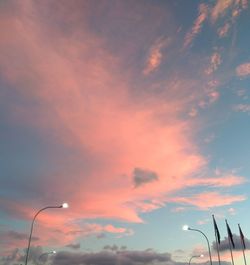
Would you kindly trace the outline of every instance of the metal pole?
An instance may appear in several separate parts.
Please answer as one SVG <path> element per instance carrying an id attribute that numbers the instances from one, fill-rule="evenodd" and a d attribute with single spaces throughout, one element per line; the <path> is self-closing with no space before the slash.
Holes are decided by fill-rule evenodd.
<path id="1" fill-rule="evenodd" d="M 240 235 L 241 241 L 242 250 L 243 254 L 244 260 L 245 265 L 247 265 L 245 254 L 244 245 L 243 240 L 244 240 Z M 239 230 L 240 228 L 240 226 L 238 223 Z M 240 231 L 241 231 L 242 230 L 240 230 Z"/>
<path id="2" fill-rule="evenodd" d="M 62 206 L 48 206 L 41 209 L 37 212 L 33 218 L 31 226 L 30 234 L 29 237 L 27 251 L 25 261 L 25 265 L 27 265 L 29 254 L 30 247 L 32 235 L 33 229 L 34 224 L 35 220 L 39 213 L 47 209 L 52 208 L 61 208 L 64 206 L 60 205 Z"/>

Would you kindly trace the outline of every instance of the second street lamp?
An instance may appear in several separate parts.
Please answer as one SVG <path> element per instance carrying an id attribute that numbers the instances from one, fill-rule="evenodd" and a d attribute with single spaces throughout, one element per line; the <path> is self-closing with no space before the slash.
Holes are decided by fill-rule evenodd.
<path id="1" fill-rule="evenodd" d="M 56 251 L 54 250 L 52 251 L 43 253 L 38 257 L 37 261 L 39 262 L 39 261 L 43 256 L 52 254 L 56 254 Z"/>
<path id="2" fill-rule="evenodd" d="M 198 229 L 194 229 L 189 227 L 188 225 L 184 225 L 183 228 L 183 230 L 188 231 L 186 230 L 195 231 L 201 233 L 205 238 L 207 242 L 208 249 L 210 261 L 210 265 L 212 265 L 212 260 L 210 246 L 209 241 L 206 235 L 205 234 L 205 233 Z"/>
<path id="3" fill-rule="evenodd" d="M 28 242 L 27 253 L 26 251 L 25 265 L 27 265 L 29 255 L 29 251 L 31 242 L 32 235 L 34 223 L 36 218 L 39 214 L 40 213 L 45 210 L 47 209 L 64 208 L 68 208 L 68 204 L 66 203 L 61 204 L 63 205 L 55 206 L 48 206 L 41 209 L 34 215 L 31 225 L 31 228 Z"/>
<path id="4" fill-rule="evenodd" d="M 191 264 L 191 260 L 194 258 L 204 257 L 204 255 L 202 254 L 200 255 L 195 255 L 191 257 L 189 261 L 189 265 Z"/>

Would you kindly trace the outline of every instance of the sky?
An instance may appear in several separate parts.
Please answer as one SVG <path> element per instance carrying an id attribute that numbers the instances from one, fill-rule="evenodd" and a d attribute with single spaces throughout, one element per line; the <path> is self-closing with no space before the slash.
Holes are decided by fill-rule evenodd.
<path id="1" fill-rule="evenodd" d="M 157 0 L 59 0 L 32 1 L 28 0 L 0 0 L 0 7 L 0 243 L 0 265 L 24 264 L 25 256 L 32 219 L 37 211 L 47 206 L 58 206 L 65 202 L 69 204 L 69 209 L 48 209 L 41 212 L 35 221 L 28 264 L 79 265 L 185 265 L 193 255 L 205 254 L 203 258 L 195 258 L 191 262 L 208 265 L 209 259 L 206 241 L 201 233 L 181 230 L 184 224 L 202 231 L 208 237 L 214 264 L 218 264 L 212 215 L 214 215 L 221 235 L 220 253 L 223 265 L 231 264 L 225 219 L 227 219 L 235 240 L 236 248 L 233 252 L 236 265 L 244 265 L 238 228 L 239 222 L 246 240 L 246 259 L 250 261 L 249 191 L 250 169 L 249 161 L 250 153 L 250 50 L 250 4 L 248 0 L 209 0 L 205 1 Z M 54 255 L 40 255 L 53 250 L 58 252 Z"/>

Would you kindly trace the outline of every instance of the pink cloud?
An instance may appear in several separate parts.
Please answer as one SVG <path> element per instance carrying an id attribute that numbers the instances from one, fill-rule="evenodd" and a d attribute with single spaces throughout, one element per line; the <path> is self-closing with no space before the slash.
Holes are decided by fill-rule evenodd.
<path id="1" fill-rule="evenodd" d="M 208 94 L 209 98 L 209 103 L 211 104 L 215 102 L 219 99 L 220 95 L 218 91 L 212 91 L 212 92 Z"/>
<path id="2" fill-rule="evenodd" d="M 198 226 L 199 225 L 203 225 L 211 222 L 211 220 L 207 218 L 206 219 L 200 220 L 197 221 Z"/>
<path id="3" fill-rule="evenodd" d="M 220 206 L 229 205 L 233 203 L 243 201 L 247 199 L 246 196 L 242 195 L 223 195 L 217 192 L 205 192 L 193 196 L 188 198 L 186 197 L 178 197 L 173 199 L 173 201 L 180 203 L 193 205 L 200 209 L 204 210 L 208 210 L 210 208 L 218 207 Z"/>
<path id="4" fill-rule="evenodd" d="M 197 109 L 193 107 L 189 112 L 188 115 L 191 117 L 196 117 L 198 113 Z"/>
<path id="5" fill-rule="evenodd" d="M 168 40 L 163 38 L 158 38 L 160 39 L 157 39 L 150 49 L 150 51 L 147 59 L 147 63 L 145 68 L 142 72 L 146 75 L 156 70 L 160 66 L 162 59 L 163 55 L 162 53 L 162 49 L 166 46 L 169 41 Z"/>
<path id="6" fill-rule="evenodd" d="M 228 210 L 228 213 L 231 215 L 236 215 L 236 211 L 237 212 L 235 208 L 230 207 Z"/>
<path id="7" fill-rule="evenodd" d="M 184 207 L 176 207 L 171 210 L 171 211 L 175 213 L 182 212 L 186 211 L 188 209 Z"/>
<path id="8" fill-rule="evenodd" d="M 246 63 L 239 65 L 236 69 L 236 74 L 241 77 L 241 76 L 245 76 L 250 75 L 250 63 Z"/>
<path id="9" fill-rule="evenodd" d="M 242 0 L 217 0 L 215 5 L 214 6 L 211 10 L 211 19 L 213 23 L 217 22 L 218 19 L 223 18 L 224 18 L 228 13 L 232 20 L 237 17 L 238 17 L 241 12 L 246 9 L 248 5 L 248 1 L 246 0 L 240 1 Z M 223 36 L 224 35 L 223 31 L 226 30 L 227 33 L 227 29 L 225 28 L 221 32 Z M 221 36 L 220 33 L 219 36 Z"/>
<path id="10" fill-rule="evenodd" d="M 185 48 L 191 45 L 192 42 L 195 37 L 201 30 L 202 26 L 206 19 L 208 15 L 208 6 L 202 3 L 199 7 L 199 12 L 198 17 L 197 17 L 191 30 L 186 34 L 184 42 L 184 48 Z"/>
<path id="11" fill-rule="evenodd" d="M 248 0 L 241 0 L 241 4 L 243 9 L 247 9 L 248 7 Z"/>
<path id="12" fill-rule="evenodd" d="M 35 224 L 33 232 L 32 243 L 34 245 L 52 245 L 55 247 L 60 247 L 64 245 L 69 244 L 73 242 L 78 238 L 83 237 L 87 237 L 93 235 L 97 235 L 103 233 L 108 233 L 116 235 L 116 237 L 130 236 L 133 235 L 133 230 L 128 228 L 120 227 L 115 226 L 110 224 L 106 225 L 102 225 L 93 223 L 86 223 L 80 224 L 76 221 L 82 216 L 78 216 L 74 213 L 75 214 L 64 212 L 68 210 L 60 210 L 56 211 L 50 210 L 46 210 L 40 213 L 35 220 Z M 28 230 L 24 233 L 19 233 L 14 231 L 9 233 L 4 233 L 0 236 L 5 239 L 0 243 L 3 249 L 10 249 L 14 246 L 21 248 L 25 248 L 27 245 L 30 230 L 28 225 Z M 29 217 L 30 224 L 31 226 L 31 221 L 34 216 L 35 212 Z"/>
<path id="13" fill-rule="evenodd" d="M 230 27 L 229 23 L 226 23 L 226 24 L 218 29 L 217 32 L 220 38 L 226 37 L 230 28 Z"/>
<path id="14" fill-rule="evenodd" d="M 218 52 L 214 52 L 211 56 L 210 58 L 210 62 L 209 66 L 206 70 L 205 72 L 208 76 L 209 75 L 216 71 L 221 63 L 222 61 L 220 54 Z"/>
<path id="15" fill-rule="evenodd" d="M 211 12 L 211 17 L 213 22 L 215 22 L 219 17 L 224 15 L 229 8 L 233 5 L 234 1 L 235 0 L 217 0 L 216 3 Z"/>
<path id="16" fill-rule="evenodd" d="M 84 29 L 78 30 L 69 38 L 64 36 L 64 32 L 56 31 L 57 37 L 53 38 L 53 30 L 40 23 L 38 11 L 34 3 L 30 2 L 22 2 L 26 10 L 32 10 L 37 16 L 31 18 L 21 13 L 17 19 L 6 17 L 8 28 L 3 37 L 0 44 L 5 51 L 2 56 L 3 72 L 7 81 L 16 87 L 16 93 L 30 101 L 40 102 L 31 110 L 23 106 L 13 107 L 12 112 L 13 119 L 36 129 L 41 135 L 49 137 L 56 135 L 55 141 L 69 149 L 79 153 L 83 158 L 90 157 L 88 165 L 83 169 L 74 167 L 74 173 L 69 175 L 63 172 L 45 177 L 41 188 L 45 190 L 52 189 L 57 196 L 69 201 L 71 206 L 68 212 L 76 217 L 95 218 L 114 218 L 141 223 L 138 213 L 149 208 L 153 209 L 160 206 L 146 205 L 138 208 L 130 206 L 129 202 L 156 199 L 166 193 L 183 187 L 183 178 L 195 171 L 205 164 L 205 159 L 196 152 L 196 148 L 184 132 L 190 126 L 185 122 L 177 118 L 179 110 L 185 107 L 185 100 L 175 100 L 171 97 L 168 105 L 160 99 L 149 100 L 147 106 L 136 103 L 129 93 L 130 89 L 128 81 L 120 73 L 124 72 L 116 59 L 101 46 L 101 41 Z M 132 173 L 135 167 L 145 168 L 157 172 L 160 180 L 137 190 L 132 188 Z M 160 49 L 164 42 L 159 41 L 153 51 Z M 15 60 L 9 60 L 10 53 L 15 51 Z M 164 114 L 168 121 L 164 123 L 159 117 Z M 173 181 L 169 182 L 174 176 L 179 176 Z M 178 161 L 183 161 L 181 168 Z M 58 13 L 53 17 L 57 20 Z M 81 41 L 87 37 L 88 41 Z M 47 36 L 51 38 L 48 42 Z M 49 194 L 48 190 L 44 195 Z"/>
<path id="17" fill-rule="evenodd" d="M 50 7 L 42 2 L 40 9 L 37 2 L 23 1 L 18 3 L 20 7 L 18 15 L 10 12 L 5 14 L 1 25 L 4 30 L 0 41 L 2 74 L 15 93 L 31 105 L 22 105 L 10 104 L 9 114 L 13 122 L 19 123 L 37 132 L 45 141 L 49 140 L 60 147 L 69 154 L 66 162 L 62 157 L 55 172 L 44 172 L 43 182 L 38 186 L 44 196 L 31 203 L 28 197 L 17 203 L 4 202 L 10 213 L 21 219 L 31 219 L 34 213 L 33 208 L 52 199 L 68 201 L 71 207 L 65 212 L 45 212 L 38 217 L 37 230 L 42 237 L 40 242 L 52 245 L 74 243 L 77 236 L 86 236 L 92 233 L 107 232 L 121 235 L 132 234 L 132 231 L 121 227 L 92 225 L 80 226 L 76 220 L 96 218 L 107 218 L 133 222 L 143 222 L 139 213 L 152 211 L 165 205 L 172 193 L 192 185 L 204 185 L 225 186 L 229 183 L 238 184 L 234 178 L 223 181 L 213 180 L 193 180 L 190 176 L 198 172 L 206 165 L 207 161 L 198 151 L 193 138 L 194 128 L 192 123 L 181 119 L 179 113 L 188 108 L 190 101 L 200 97 L 200 85 L 195 92 L 195 81 L 182 79 L 174 79 L 165 83 L 164 95 L 146 95 L 141 92 L 142 100 L 133 95 L 132 75 L 105 45 L 105 41 L 89 31 L 83 21 L 80 27 L 77 22 L 79 18 L 74 12 L 68 17 L 62 17 L 69 9 L 61 5 L 53 15 L 53 23 L 44 20 L 42 14 L 50 14 Z M 133 170 L 138 167 L 148 169 L 159 176 L 157 180 L 141 186 L 135 190 L 132 179 Z M 160 39 L 150 51 L 147 74 L 155 70 L 160 66 L 162 58 L 161 49 L 167 44 Z M 190 45 L 195 35 L 199 33 L 207 15 L 207 6 L 203 4 L 200 8 L 198 17 L 191 32 L 186 37 L 185 46 Z M 230 198 L 217 195 L 221 204 L 229 204 Z M 219 98 L 214 89 L 211 93 L 211 100 Z M 138 84 L 138 94 L 145 86 Z M 192 198 L 186 198 L 186 202 L 192 204 Z M 69 33 L 66 26 L 75 29 Z M 241 199 L 235 196 L 231 203 Z M 65 29 L 61 24 L 63 18 Z M 179 202 L 185 202 L 184 197 Z"/>

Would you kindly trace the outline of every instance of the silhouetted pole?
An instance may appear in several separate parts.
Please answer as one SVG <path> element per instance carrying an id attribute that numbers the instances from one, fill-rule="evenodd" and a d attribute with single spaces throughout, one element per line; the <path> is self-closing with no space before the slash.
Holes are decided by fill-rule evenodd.
<path id="1" fill-rule="evenodd" d="M 212 215 L 213 220 L 214 228 L 216 243 L 217 252 L 219 265 L 221 264 L 219 250 L 220 239 L 220 235 L 218 227 L 214 217 L 214 215 Z"/>
<path id="2" fill-rule="evenodd" d="M 229 246 L 231 255 L 232 265 L 234 265 L 234 262 L 232 250 L 232 244 L 234 244 L 233 242 L 231 230 L 227 222 L 227 220 L 225 220 L 227 228 L 228 238 Z"/>
<path id="3" fill-rule="evenodd" d="M 247 265 L 245 254 L 245 248 L 246 246 L 245 245 L 244 236 L 241 229 L 240 224 L 238 224 L 240 234 L 241 242 L 242 249 L 244 260 L 245 265 Z"/>
<path id="4" fill-rule="evenodd" d="M 28 243 L 27 251 L 25 261 L 25 265 L 27 265 L 29 254 L 30 247 L 32 235 L 34 223 L 36 218 L 38 215 L 38 214 L 47 209 L 58 208 L 68 208 L 68 204 L 66 203 L 63 204 L 59 206 L 48 206 L 41 209 L 37 212 L 33 218 L 32 222 L 31 227 Z"/>

